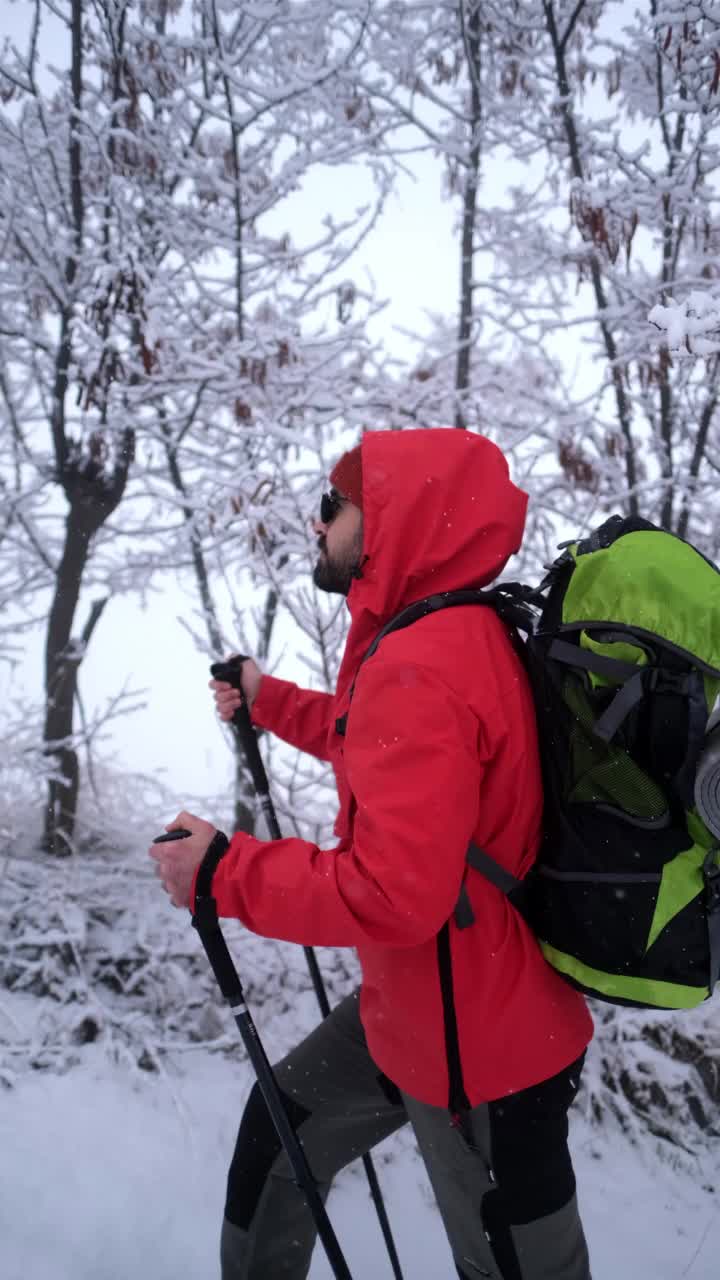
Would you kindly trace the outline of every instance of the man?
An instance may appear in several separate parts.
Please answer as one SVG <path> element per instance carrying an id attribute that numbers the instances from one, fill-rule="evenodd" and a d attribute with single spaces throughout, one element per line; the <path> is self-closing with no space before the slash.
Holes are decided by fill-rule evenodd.
<path id="1" fill-rule="evenodd" d="M 567 1140 L 567 1111 L 574 1098 L 592 1025 L 583 1000 L 544 960 L 532 933 L 501 892 L 464 862 L 471 839 L 516 876 L 524 875 L 535 858 L 540 835 L 542 799 L 533 707 L 525 673 L 503 623 L 490 607 L 462 606 L 440 611 L 385 637 L 370 660 L 360 662 L 383 625 L 406 605 L 433 593 L 492 582 L 521 541 L 528 498 L 511 483 L 505 458 L 489 440 L 462 430 L 431 429 L 370 433 L 336 465 L 316 528 L 320 550 L 313 580 L 320 589 L 347 594 L 351 623 L 334 696 L 263 675 L 250 660 L 243 664 L 243 690 L 255 722 L 334 766 L 340 799 L 335 848 L 326 851 L 297 838 L 263 842 L 240 831 L 214 873 L 212 888 L 220 916 L 236 917 L 258 934 L 308 945 L 354 946 L 362 964 L 362 985 L 277 1066 L 277 1076 L 316 1178 L 326 1192 L 336 1172 L 410 1119 L 430 1177 L 460 1277 L 500 1280 L 590 1280 Z M 223 1280 L 301 1280 L 309 1271 L 314 1225 L 287 1165 L 256 1085 L 246 1106 L 230 1171 L 221 1249 Z M 184 811 L 168 828 L 189 827 L 192 837 L 152 850 L 175 906 L 193 904 L 193 877 L 216 829 Z M 212 682 L 221 718 L 230 719 L 239 697 L 229 686 Z M 460 929 L 453 913 L 464 886 L 475 922 Z"/>

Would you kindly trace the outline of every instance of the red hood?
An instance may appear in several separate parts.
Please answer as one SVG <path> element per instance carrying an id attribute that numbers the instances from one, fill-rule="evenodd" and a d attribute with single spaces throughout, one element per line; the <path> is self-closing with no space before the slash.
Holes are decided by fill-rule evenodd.
<path id="1" fill-rule="evenodd" d="M 363 554 L 368 557 L 362 578 L 353 582 L 347 601 L 352 619 L 337 684 L 338 701 L 342 702 L 356 673 L 361 658 L 384 623 L 405 606 L 435 592 L 486 585 L 501 573 L 508 559 L 521 546 L 528 496 L 511 482 L 506 459 L 488 438 L 454 428 L 367 432 L 362 441 L 364 539 Z"/>

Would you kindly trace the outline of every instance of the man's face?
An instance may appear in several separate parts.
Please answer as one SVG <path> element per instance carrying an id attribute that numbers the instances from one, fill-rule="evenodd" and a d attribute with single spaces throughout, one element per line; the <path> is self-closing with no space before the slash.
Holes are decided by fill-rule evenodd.
<path id="1" fill-rule="evenodd" d="M 319 555 L 313 574 L 313 581 L 320 590 L 347 595 L 352 584 L 354 572 L 360 565 L 362 557 L 363 533 L 362 511 L 335 490 L 331 490 L 324 503 L 326 519 L 314 520 L 313 527 L 318 539 Z"/>

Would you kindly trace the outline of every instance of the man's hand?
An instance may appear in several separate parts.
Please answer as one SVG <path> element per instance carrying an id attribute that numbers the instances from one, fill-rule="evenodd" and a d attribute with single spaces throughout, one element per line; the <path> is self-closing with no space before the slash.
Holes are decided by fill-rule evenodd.
<path id="1" fill-rule="evenodd" d="M 178 908 L 189 907 L 191 886 L 196 872 L 217 830 L 212 824 L 183 810 L 175 820 L 164 827 L 167 832 L 184 828 L 192 832 L 190 836 L 172 842 L 150 845 L 149 853 L 156 863 L 156 873 L 170 897 L 172 905 Z"/>
<path id="2" fill-rule="evenodd" d="M 241 705 L 243 696 L 249 709 L 251 710 L 259 689 L 264 674 L 251 657 L 243 660 L 241 676 L 242 693 L 226 682 L 213 680 L 209 681 L 209 686 L 214 692 L 216 707 L 220 719 L 226 722 L 230 722 L 236 709 Z"/>

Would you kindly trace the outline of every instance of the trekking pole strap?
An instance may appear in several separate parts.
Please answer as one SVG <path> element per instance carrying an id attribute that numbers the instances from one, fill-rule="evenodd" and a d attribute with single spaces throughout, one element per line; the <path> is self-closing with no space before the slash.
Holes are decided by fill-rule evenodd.
<path id="1" fill-rule="evenodd" d="M 233 1006 L 244 1001 L 242 987 L 219 925 L 216 902 L 212 894 L 212 879 L 218 864 L 229 847 L 229 842 L 223 831 L 217 831 L 210 843 L 198 870 L 195 887 L 195 908 L 192 918 L 193 927 L 197 929 L 223 996 Z"/>
<path id="2" fill-rule="evenodd" d="M 222 831 L 217 830 L 206 851 L 197 873 L 196 882 L 196 898 L 211 898 L 212 879 L 217 866 L 229 847 L 229 840 Z"/>

